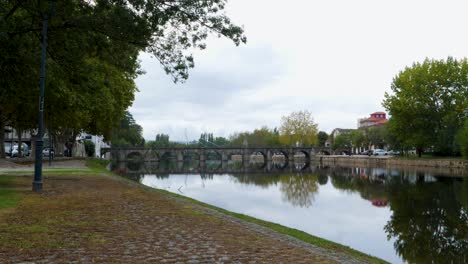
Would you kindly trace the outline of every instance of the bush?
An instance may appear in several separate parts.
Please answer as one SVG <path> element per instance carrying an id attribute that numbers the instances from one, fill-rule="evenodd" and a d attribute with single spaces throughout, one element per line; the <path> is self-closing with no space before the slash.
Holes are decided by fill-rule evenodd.
<path id="1" fill-rule="evenodd" d="M 466 119 L 463 126 L 458 133 L 457 137 L 458 145 L 459 143 L 461 153 L 464 158 L 468 159 L 468 119 Z"/>
<path id="2" fill-rule="evenodd" d="M 86 140 L 84 141 L 85 151 L 88 157 L 93 157 L 95 152 L 95 145 L 92 141 Z"/>

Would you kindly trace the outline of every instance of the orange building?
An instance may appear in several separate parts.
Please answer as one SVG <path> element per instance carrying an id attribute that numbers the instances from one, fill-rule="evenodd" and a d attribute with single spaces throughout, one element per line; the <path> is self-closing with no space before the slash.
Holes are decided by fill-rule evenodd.
<path id="1" fill-rule="evenodd" d="M 387 117 L 385 112 L 377 112 L 370 114 L 370 117 L 364 118 L 358 120 L 358 128 L 363 128 L 381 125 L 386 124 L 388 121 Z"/>

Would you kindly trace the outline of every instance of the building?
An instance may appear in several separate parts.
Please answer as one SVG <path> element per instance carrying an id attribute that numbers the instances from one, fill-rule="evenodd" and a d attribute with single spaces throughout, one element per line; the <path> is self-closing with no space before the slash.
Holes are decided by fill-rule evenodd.
<path id="1" fill-rule="evenodd" d="M 332 139 L 334 140 L 337 136 L 344 134 L 349 133 L 354 130 L 356 129 L 349 129 L 335 128 L 331 133 L 331 135 L 330 133 Z"/>
<path id="2" fill-rule="evenodd" d="M 111 146 L 104 141 L 104 137 L 102 136 L 93 135 L 85 133 L 81 133 L 78 137 L 76 142 L 80 142 L 84 140 L 88 140 L 94 143 L 95 145 L 95 157 L 96 157 L 100 158 L 102 153 L 101 152 L 101 148 L 104 148 L 109 147 Z"/>
<path id="3" fill-rule="evenodd" d="M 386 124 L 388 121 L 387 117 L 385 112 L 376 112 L 371 114 L 370 113 L 370 117 L 358 119 L 358 128 L 364 128 L 382 125 Z"/>

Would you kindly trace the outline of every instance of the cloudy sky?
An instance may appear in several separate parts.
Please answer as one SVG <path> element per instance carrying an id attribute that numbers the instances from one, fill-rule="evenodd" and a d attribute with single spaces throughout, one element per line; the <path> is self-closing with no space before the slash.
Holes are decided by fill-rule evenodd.
<path id="1" fill-rule="evenodd" d="M 144 130 L 144 138 L 152 141 L 157 133 L 165 133 L 170 135 L 171 140 L 180 141 L 197 139 L 202 132 L 212 132 L 217 136 L 227 137 L 235 132 L 251 130 L 262 126 L 279 127 L 280 117 L 299 110 L 310 110 L 320 130 L 329 132 L 335 128 L 356 128 L 357 119 L 376 111 L 383 111 L 381 104 L 385 92 L 389 92 L 392 79 L 401 69 L 427 57 L 440 59 L 449 56 L 464 58 L 468 53 L 468 2 L 448 0 L 379 0 L 293 0 L 289 2 L 273 0 L 229 0 L 226 12 L 236 24 L 244 26 L 248 44 L 237 47 L 227 39 L 209 38 L 207 50 L 194 52 L 196 67 L 191 70 L 189 80 L 183 84 L 174 84 L 161 68 L 157 61 L 146 54 L 141 55 L 142 67 L 147 73 L 136 80 L 139 91 L 130 111 Z"/>

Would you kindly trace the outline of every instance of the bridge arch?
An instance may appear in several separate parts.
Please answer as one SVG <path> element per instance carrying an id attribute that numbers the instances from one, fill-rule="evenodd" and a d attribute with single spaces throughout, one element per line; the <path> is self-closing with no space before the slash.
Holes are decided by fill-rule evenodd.
<path id="1" fill-rule="evenodd" d="M 142 153 L 138 151 L 132 151 L 127 154 L 126 155 L 126 160 L 136 160 L 134 161 L 142 160 L 140 161 L 144 160 L 144 155 L 142 155 Z"/>
<path id="2" fill-rule="evenodd" d="M 309 151 L 302 149 L 297 149 L 299 150 L 295 150 L 293 154 L 294 155 L 294 159 L 297 155 L 298 154 L 303 154 L 304 156 L 304 158 L 306 162 L 310 162 L 310 157 L 311 155 Z"/>

